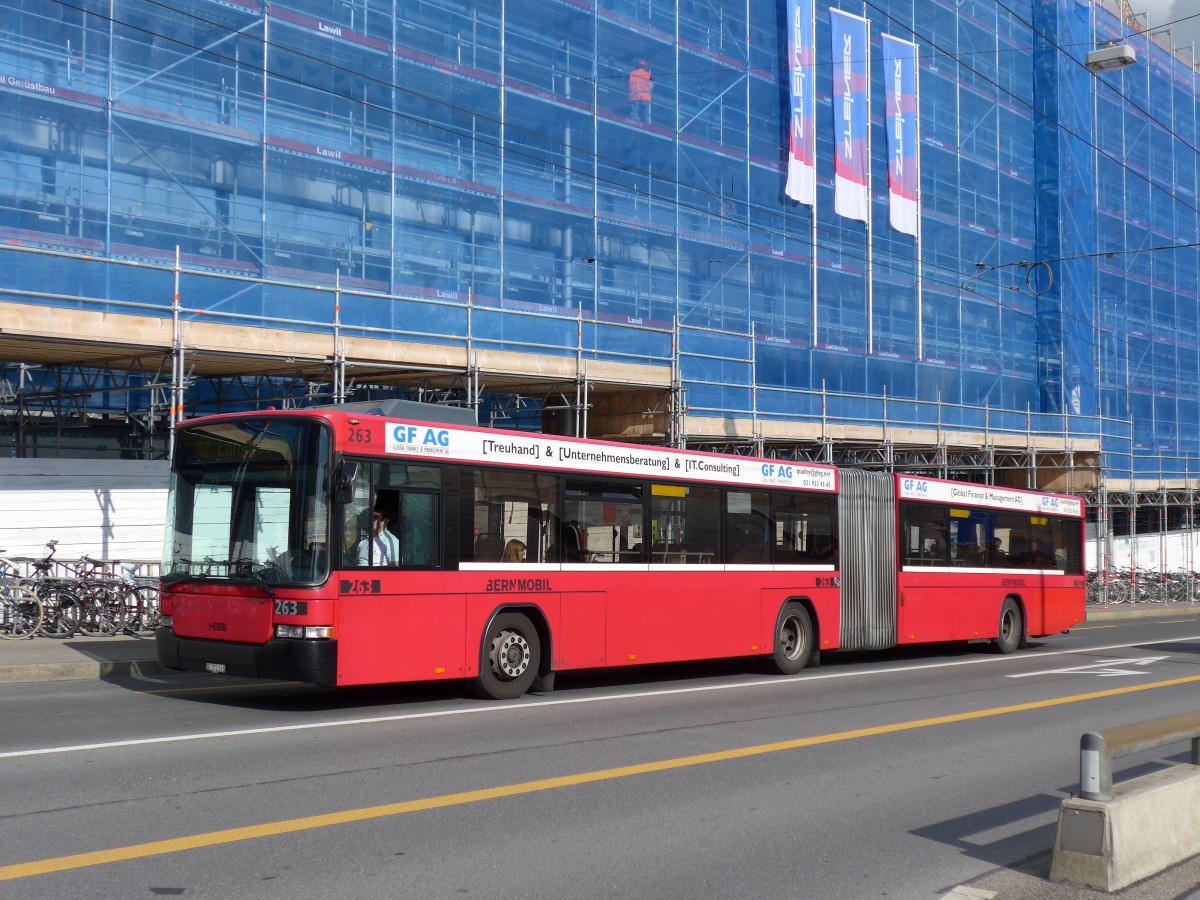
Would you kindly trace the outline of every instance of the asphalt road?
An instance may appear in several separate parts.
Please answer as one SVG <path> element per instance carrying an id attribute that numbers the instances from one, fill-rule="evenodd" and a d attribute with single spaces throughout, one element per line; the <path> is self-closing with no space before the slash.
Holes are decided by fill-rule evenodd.
<path id="1" fill-rule="evenodd" d="M 963 646 L 827 657 L 824 665 L 794 678 L 762 677 L 738 662 L 559 678 L 558 691 L 505 703 L 478 702 L 451 685 L 328 692 L 301 686 L 184 676 L 0 685 L 0 896 L 7 898 L 111 897 L 688 898 L 771 896 L 788 898 L 1093 897 L 1098 893 L 1047 885 L 1037 870 L 1051 846 L 1059 803 L 1078 786 L 1078 738 L 1083 732 L 1196 709 L 1200 682 L 1200 614 L 1092 624 L 1005 658 Z M 1123 896 L 1180 897 L 1196 882 L 1195 871 L 1184 866 Z M 1118 779 L 1188 759 L 1186 744 L 1120 761 Z"/>

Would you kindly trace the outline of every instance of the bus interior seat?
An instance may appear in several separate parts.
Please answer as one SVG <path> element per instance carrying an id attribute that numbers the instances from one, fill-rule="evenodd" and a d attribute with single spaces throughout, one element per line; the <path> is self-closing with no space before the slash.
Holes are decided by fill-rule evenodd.
<path id="1" fill-rule="evenodd" d="M 504 543 L 502 538 L 486 536 L 482 536 L 477 539 L 475 544 L 474 559 L 478 562 L 499 562 L 503 554 Z"/>
<path id="2" fill-rule="evenodd" d="M 737 564 L 748 564 L 759 563 L 763 561 L 765 554 L 765 546 L 760 543 L 751 543 L 738 548 L 732 557 L 731 562 Z"/>
<path id="3" fill-rule="evenodd" d="M 809 559 L 817 561 L 822 561 L 829 560 L 833 555 L 834 545 L 833 536 L 825 534 L 816 534 L 809 537 L 807 553 L 803 554 Z"/>
<path id="4" fill-rule="evenodd" d="M 580 531 L 578 527 L 571 523 L 563 523 L 559 530 L 559 541 L 557 552 L 560 559 L 564 561 L 578 561 L 583 558 L 583 550 Z"/>

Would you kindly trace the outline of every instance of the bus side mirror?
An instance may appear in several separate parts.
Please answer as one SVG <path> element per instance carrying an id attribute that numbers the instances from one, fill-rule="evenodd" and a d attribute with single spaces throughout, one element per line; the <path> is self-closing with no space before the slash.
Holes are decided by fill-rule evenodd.
<path id="1" fill-rule="evenodd" d="M 335 502 L 343 504 L 348 503 L 354 498 L 355 484 L 358 476 L 360 464 L 358 462 L 341 460 L 336 467 L 333 492 Z"/>

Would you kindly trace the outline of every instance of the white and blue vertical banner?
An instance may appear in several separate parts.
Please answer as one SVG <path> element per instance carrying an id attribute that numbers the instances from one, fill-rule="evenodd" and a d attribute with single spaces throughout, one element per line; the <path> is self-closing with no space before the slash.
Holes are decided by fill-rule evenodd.
<path id="1" fill-rule="evenodd" d="M 815 83 L 816 61 L 814 0 L 787 0 L 788 26 L 788 65 L 791 118 L 787 174 L 785 192 L 788 197 L 802 204 L 814 206 L 816 198 L 816 112 Z"/>
<path id="2" fill-rule="evenodd" d="M 917 237 L 919 224 L 918 83 L 918 49 L 916 44 L 883 34 L 882 47 L 886 104 L 885 117 L 888 149 L 889 219 L 892 229 Z"/>
<path id="3" fill-rule="evenodd" d="M 867 222 L 870 214 L 869 67 L 869 28 L 867 19 L 830 8 L 833 52 L 833 104 L 835 156 L 835 195 L 834 210 L 838 215 Z"/>

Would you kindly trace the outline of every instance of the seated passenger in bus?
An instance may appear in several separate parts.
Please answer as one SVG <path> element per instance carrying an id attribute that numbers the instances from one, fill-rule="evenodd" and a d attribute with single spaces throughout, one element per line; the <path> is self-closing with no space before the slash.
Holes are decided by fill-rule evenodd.
<path id="1" fill-rule="evenodd" d="M 1042 539 L 1035 542 L 1035 546 L 1031 561 L 1032 567 L 1041 568 L 1055 568 L 1058 566 L 1053 545 L 1049 540 Z"/>
<path id="2" fill-rule="evenodd" d="M 507 563 L 517 563 L 526 561 L 526 547 L 525 543 L 519 540 L 514 539 L 508 541 L 505 547 L 501 561 Z"/>
<path id="3" fill-rule="evenodd" d="M 1029 565 L 1028 540 L 1024 536 L 1018 535 L 1010 537 L 1010 547 L 1008 555 L 1008 565 L 1011 567 L 1025 567 Z"/>
<path id="4" fill-rule="evenodd" d="M 974 568 L 979 568 L 983 566 L 983 558 L 981 553 L 977 544 L 970 543 L 959 546 L 957 562 L 960 566 Z"/>

